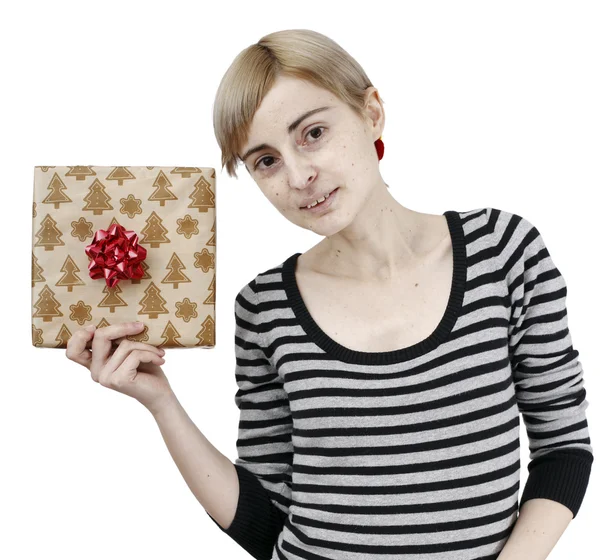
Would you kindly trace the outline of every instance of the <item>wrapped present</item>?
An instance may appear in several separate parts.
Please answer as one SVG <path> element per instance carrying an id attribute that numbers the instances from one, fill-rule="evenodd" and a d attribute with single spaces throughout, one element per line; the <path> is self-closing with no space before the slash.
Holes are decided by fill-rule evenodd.
<path id="1" fill-rule="evenodd" d="M 215 347 L 216 276 L 216 183 L 214 167 L 183 167 L 35 166 L 34 171 L 32 258 L 32 342 L 35 347 L 64 348 L 75 330 L 94 324 L 98 327 L 130 321 L 143 321 L 144 331 L 127 338 L 164 348 Z"/>

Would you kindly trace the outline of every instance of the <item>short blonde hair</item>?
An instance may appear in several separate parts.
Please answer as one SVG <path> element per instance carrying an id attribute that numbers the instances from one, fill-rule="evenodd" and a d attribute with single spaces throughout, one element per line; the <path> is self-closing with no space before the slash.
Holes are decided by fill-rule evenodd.
<path id="1" fill-rule="evenodd" d="M 365 120 L 364 105 L 364 91 L 373 85 L 364 70 L 353 57 L 334 41 L 323 34 L 307 29 L 294 29 L 275 32 L 265 36 L 239 53 L 223 77 L 216 93 L 213 109 L 213 122 L 216 139 L 222 153 L 221 160 L 222 166 L 230 176 L 237 178 L 236 167 L 241 161 L 240 149 L 246 143 L 251 122 L 258 107 L 278 76 L 287 76 L 303 79 L 331 92 L 348 105 L 361 119 Z"/>

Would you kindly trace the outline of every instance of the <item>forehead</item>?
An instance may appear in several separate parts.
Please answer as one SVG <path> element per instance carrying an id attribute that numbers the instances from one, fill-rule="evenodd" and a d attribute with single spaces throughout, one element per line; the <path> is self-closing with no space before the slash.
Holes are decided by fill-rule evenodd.
<path id="1" fill-rule="evenodd" d="M 260 135 L 275 131 L 282 132 L 287 135 L 287 128 L 296 118 L 312 109 L 323 106 L 337 106 L 341 103 L 331 92 L 307 81 L 292 77 L 282 76 L 277 78 L 273 86 L 263 99 L 254 116 L 249 129 L 249 136 L 246 147 L 251 143 L 261 140 Z"/>

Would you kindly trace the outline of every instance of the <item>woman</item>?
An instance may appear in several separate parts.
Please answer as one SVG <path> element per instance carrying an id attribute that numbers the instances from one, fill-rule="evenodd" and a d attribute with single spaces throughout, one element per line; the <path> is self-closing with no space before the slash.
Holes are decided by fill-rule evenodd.
<path id="1" fill-rule="evenodd" d="M 431 215 L 407 209 L 394 199 L 379 172 L 385 117 L 381 98 L 358 63 L 331 39 L 310 30 L 291 30 L 270 34 L 238 55 L 221 82 L 214 105 L 215 131 L 224 166 L 233 177 L 239 160 L 274 207 L 293 223 L 324 237 L 316 246 L 258 274 L 241 289 L 235 300 L 237 404 L 240 410 L 238 457 L 233 464 L 207 441 L 179 404 L 159 366 L 164 362 L 156 348 L 122 339 L 136 329 L 124 324 L 89 332 L 78 331 L 69 342 L 67 356 L 91 368 L 93 379 L 137 398 L 151 411 L 182 475 L 213 521 L 255 558 L 273 559 L 498 558 L 517 521 L 519 485 L 519 411 L 523 414 L 530 439 L 530 474 L 520 502 L 543 498 L 560 504 L 568 518 L 575 517 L 583 499 L 593 458 L 586 420 L 582 368 L 571 342 L 566 313 L 566 285 L 535 226 L 518 215 L 492 208 Z M 113 340 L 119 344 L 110 358 Z"/>

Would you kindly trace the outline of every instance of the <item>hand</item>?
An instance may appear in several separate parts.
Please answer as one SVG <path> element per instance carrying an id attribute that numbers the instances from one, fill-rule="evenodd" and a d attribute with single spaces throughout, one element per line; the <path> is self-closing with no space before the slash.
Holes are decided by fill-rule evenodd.
<path id="1" fill-rule="evenodd" d="M 154 414 L 160 403 L 175 395 L 160 365 L 164 364 L 164 350 L 148 344 L 128 340 L 125 336 L 139 333 L 143 328 L 143 323 L 138 326 L 133 323 L 121 323 L 96 329 L 93 325 L 76 331 L 67 343 L 66 354 L 69 359 L 89 369 L 93 380 L 103 386 L 133 397 Z"/>

